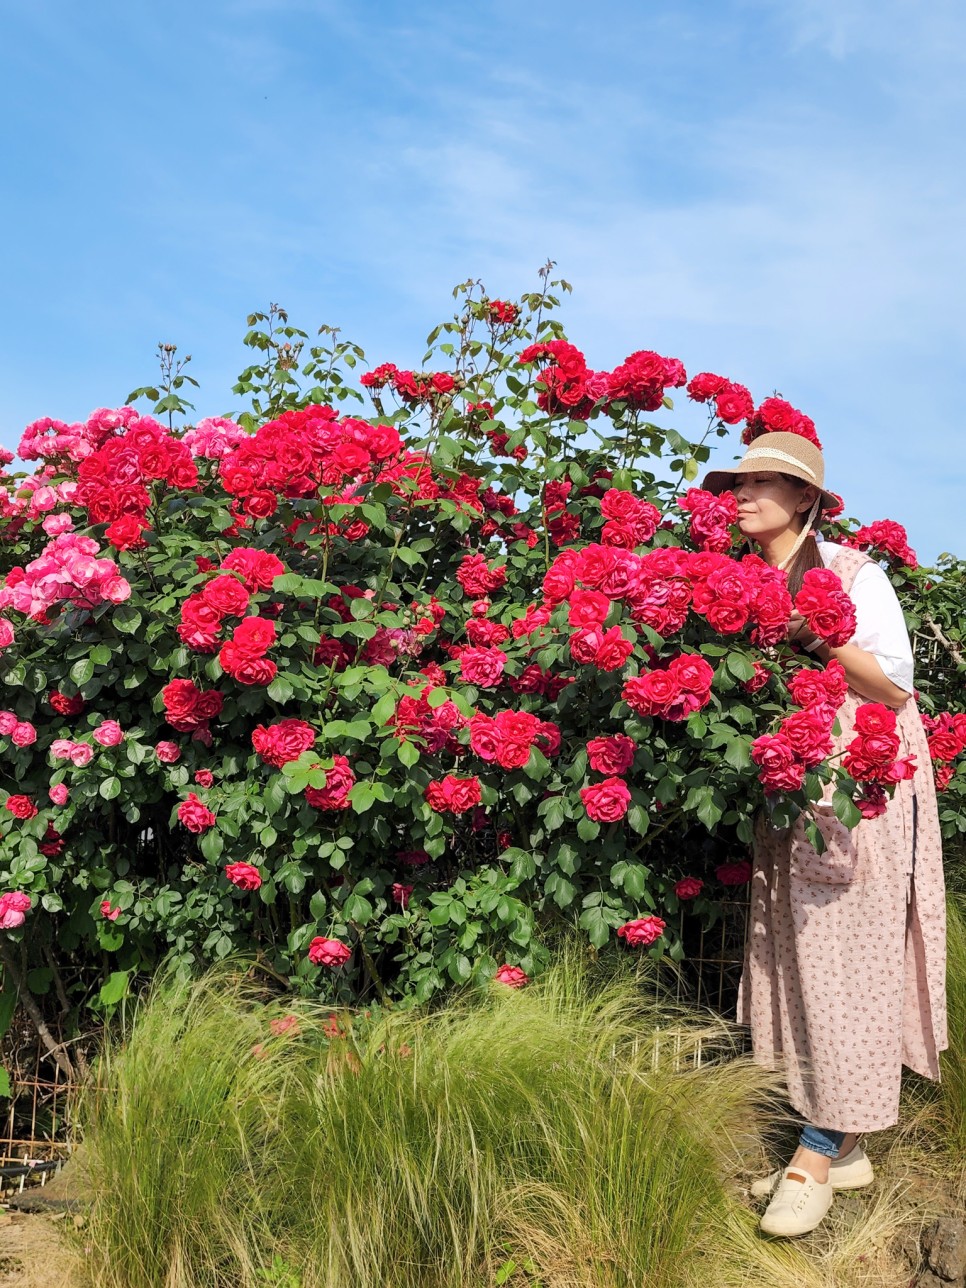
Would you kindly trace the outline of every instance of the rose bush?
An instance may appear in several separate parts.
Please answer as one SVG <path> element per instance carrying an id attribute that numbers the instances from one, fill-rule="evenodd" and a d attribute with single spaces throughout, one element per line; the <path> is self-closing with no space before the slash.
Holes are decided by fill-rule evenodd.
<path id="1" fill-rule="evenodd" d="M 777 397 L 756 405 L 744 387 L 706 372 L 690 381 L 679 360 L 638 350 L 609 372 L 593 371 L 560 331 L 552 285 L 510 304 L 466 286 L 460 315 L 434 331 L 421 373 L 384 363 L 362 377 L 363 396 L 346 382 L 362 351 L 341 342 L 311 347 L 279 311 L 249 319 L 257 359 L 235 386 L 252 411 L 176 429 L 177 392 L 145 389 L 169 425 L 130 407 L 97 411 L 82 425 L 42 419 L 26 429 L 19 453 L 36 471 L 5 476 L 0 496 L 2 548 L 0 753 L 8 821 L 0 837 L 0 889 L 5 890 L 6 961 L 40 994 L 53 986 L 74 1004 L 117 1002 L 133 977 L 171 954 L 182 969 L 244 949 L 292 985 L 348 1002 L 364 996 L 428 998 L 448 982 L 497 977 L 513 985 L 541 970 L 555 921 L 574 919 L 597 948 L 613 939 L 681 956 L 673 915 L 683 906 L 706 918 L 725 889 L 747 880 L 752 817 L 763 807 L 784 825 L 836 778 L 835 811 L 849 825 L 880 802 L 904 770 L 874 710 L 846 768 L 826 760 L 843 685 L 834 664 L 822 672 L 783 640 L 793 605 L 783 575 L 737 545 L 734 501 L 692 488 L 713 438 L 744 419 L 746 438 L 780 428 L 816 437 L 810 419 Z M 816 633 L 848 634 L 850 606 L 832 574 L 811 575 L 795 603 Z M 849 538 L 884 555 L 905 590 L 918 589 L 902 530 L 879 522 Z M 961 792 L 964 721 L 934 713 L 940 785 Z M 696 442 L 651 419 L 680 387 L 709 411 L 705 435 Z M 366 396 L 373 404 L 366 418 L 343 408 Z"/>

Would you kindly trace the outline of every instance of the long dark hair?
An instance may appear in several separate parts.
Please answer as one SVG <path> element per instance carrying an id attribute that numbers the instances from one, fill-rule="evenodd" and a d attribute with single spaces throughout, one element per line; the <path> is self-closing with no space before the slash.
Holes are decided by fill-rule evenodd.
<path id="1" fill-rule="evenodd" d="M 803 542 L 791 563 L 786 569 L 788 590 L 794 598 L 801 589 L 805 573 L 810 569 L 825 567 L 819 551 L 814 532 L 819 516 L 817 514 L 812 530 Z M 802 490 L 808 485 L 801 479 L 793 475 L 782 473 L 781 477 Z"/>

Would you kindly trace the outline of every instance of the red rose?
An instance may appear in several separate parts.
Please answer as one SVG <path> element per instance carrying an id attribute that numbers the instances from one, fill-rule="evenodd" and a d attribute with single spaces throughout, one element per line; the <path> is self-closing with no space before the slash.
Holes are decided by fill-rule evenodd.
<path id="1" fill-rule="evenodd" d="M 250 600 L 250 593 L 236 577 L 225 575 L 219 575 L 203 587 L 201 594 L 202 601 L 221 616 L 228 615 L 240 617 L 247 611 Z"/>
<path id="2" fill-rule="evenodd" d="M 631 798 L 631 794 L 625 782 L 620 777 L 608 777 L 600 783 L 591 785 L 580 790 L 580 795 L 588 816 L 595 821 L 613 822 L 625 817 Z"/>
<path id="3" fill-rule="evenodd" d="M 315 808 L 326 810 L 339 810 L 349 808 L 349 794 L 356 781 L 348 760 L 344 755 L 337 754 L 333 758 L 333 766 L 325 770 L 326 780 L 325 785 L 322 789 L 307 788 L 305 792 L 307 803 Z"/>
<path id="4" fill-rule="evenodd" d="M 262 878 L 258 869 L 249 863 L 243 862 L 236 862 L 225 866 L 225 875 L 230 882 L 240 889 L 247 891 L 254 891 L 259 889 L 262 883 Z"/>
<path id="5" fill-rule="evenodd" d="M 273 681 L 277 673 L 277 667 L 274 662 L 264 657 L 252 657 L 247 653 L 240 650 L 237 645 L 230 642 L 223 645 L 219 654 L 219 661 L 224 671 L 239 683 L 247 685 L 267 686 Z"/>
<path id="6" fill-rule="evenodd" d="M 606 595 L 598 591 L 576 589 L 570 597 L 568 619 L 569 624 L 575 627 L 602 627 L 611 606 L 611 602 Z"/>
<path id="7" fill-rule="evenodd" d="M 424 796 L 430 806 L 435 812 L 464 813 L 481 803 L 481 792 L 479 780 L 475 776 L 463 779 L 448 774 L 443 780 L 430 782 L 425 789 Z"/>
<path id="8" fill-rule="evenodd" d="M 324 965 L 330 967 L 337 967 L 343 965 L 351 956 L 351 949 L 345 944 L 337 940 L 317 936 L 311 941 L 308 951 L 308 958 L 314 965 Z"/>
<path id="9" fill-rule="evenodd" d="M 642 716 L 657 716 L 669 718 L 669 713 L 680 700 L 682 692 L 678 681 L 665 670 L 653 670 L 628 679 L 624 684 L 622 691 L 623 698 L 634 711 Z"/>
<path id="10" fill-rule="evenodd" d="M 210 788 L 214 782 L 214 777 L 211 771 L 207 769 L 200 769 L 194 773 L 194 781 L 200 786 L 204 788 Z"/>
<path id="11" fill-rule="evenodd" d="M 504 964 L 498 968 L 493 977 L 494 981 L 511 988 L 519 988 L 524 986 L 529 982 L 529 978 L 523 970 L 519 967 L 508 964 Z"/>
<path id="12" fill-rule="evenodd" d="M 622 734 L 594 738 L 587 744 L 588 760 L 591 768 L 597 772 L 610 775 L 627 773 L 633 763 L 637 746 L 630 737 Z"/>
<path id="13" fill-rule="evenodd" d="M 744 861 L 721 864 L 715 870 L 716 877 L 720 883 L 726 886 L 736 886 L 745 884 L 751 880 L 752 874 L 752 866 L 750 862 Z"/>
<path id="14" fill-rule="evenodd" d="M 461 680 L 485 688 L 492 688 L 499 684 L 507 659 L 507 654 L 494 647 L 477 647 L 469 646 L 464 648 L 460 656 Z"/>
<path id="15" fill-rule="evenodd" d="M 855 712 L 854 723 L 855 732 L 865 735 L 874 735 L 884 733 L 894 733 L 897 725 L 897 716 L 894 710 L 880 703 L 866 703 L 859 706 Z"/>
<path id="16" fill-rule="evenodd" d="M 659 917 L 652 915 L 630 921 L 618 928 L 617 935 L 633 946 L 649 946 L 661 937 L 666 927 L 666 922 Z"/>
<path id="17" fill-rule="evenodd" d="M 5 803 L 6 809 L 17 818 L 23 820 L 29 820 L 37 815 L 38 809 L 29 796 L 25 795 L 9 795 Z"/>
<path id="18" fill-rule="evenodd" d="M 607 630 L 604 634 L 593 658 L 594 663 L 600 670 L 608 672 L 618 670 L 624 665 L 632 653 L 634 648 L 632 641 L 626 639 L 620 627 L 616 625 Z"/>
<path id="19" fill-rule="evenodd" d="M 199 834 L 209 829 L 216 821 L 216 815 L 204 805 L 193 791 L 179 806 L 177 813 L 179 819 L 191 833 Z"/>
<path id="20" fill-rule="evenodd" d="M 288 718 L 269 726 L 258 725 L 252 735 L 252 744 L 255 751 L 265 762 L 278 768 L 291 761 L 298 759 L 301 754 L 313 745 L 316 737 L 315 730 L 308 724 L 298 719 Z"/>
<path id="21" fill-rule="evenodd" d="M 704 402 L 721 391 L 730 383 L 727 378 L 712 373 L 705 372 L 696 374 L 688 383 L 687 390 L 690 398 L 695 401 Z"/>
<path id="22" fill-rule="evenodd" d="M 59 691 L 52 691 L 48 698 L 49 705 L 58 713 L 64 715 L 76 715 L 83 711 L 86 702 L 80 694 L 68 697 Z"/>
<path id="23" fill-rule="evenodd" d="M 675 893 L 679 899 L 688 900 L 695 898 L 700 894 L 704 884 L 701 879 L 692 877 L 684 877 L 677 882 L 674 887 Z"/>
<path id="24" fill-rule="evenodd" d="M 496 737 L 496 759 L 501 768 L 510 769 L 521 768 L 527 763 L 533 742 L 539 735 L 542 725 L 537 717 L 528 712 L 500 711 L 494 719 L 494 726 Z"/>
<path id="25" fill-rule="evenodd" d="M 804 781 L 805 766 L 799 759 L 789 741 L 782 734 L 774 735 L 765 734 L 754 740 L 751 750 L 752 760 L 760 766 L 759 778 L 768 793 L 799 790 Z"/>
<path id="26" fill-rule="evenodd" d="M 808 768 L 821 762 L 832 750 L 831 723 L 826 714 L 831 708 L 820 706 L 814 706 L 808 709 L 791 714 L 782 721 L 779 735 L 787 740 L 796 755 Z"/>
<path id="27" fill-rule="evenodd" d="M 238 547 L 223 560 L 221 567 L 224 571 L 235 571 L 240 574 L 247 589 L 253 593 L 271 588 L 275 578 L 286 571 L 283 563 L 272 553 L 254 548 Z"/>

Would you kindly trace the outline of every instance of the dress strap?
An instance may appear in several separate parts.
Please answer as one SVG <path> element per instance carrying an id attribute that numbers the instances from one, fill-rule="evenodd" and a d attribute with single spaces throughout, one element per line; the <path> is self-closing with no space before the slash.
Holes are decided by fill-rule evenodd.
<path id="1" fill-rule="evenodd" d="M 830 570 L 835 572 L 839 577 L 846 593 L 850 592 L 855 579 L 863 565 L 873 562 L 865 553 L 849 548 L 842 548 L 835 556 L 829 566 Z"/>

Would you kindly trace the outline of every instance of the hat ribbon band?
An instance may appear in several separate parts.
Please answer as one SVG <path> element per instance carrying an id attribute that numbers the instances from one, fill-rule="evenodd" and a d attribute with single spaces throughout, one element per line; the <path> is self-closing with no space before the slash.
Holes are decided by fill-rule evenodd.
<path id="1" fill-rule="evenodd" d="M 761 448 L 749 450 L 746 454 L 743 462 L 755 459 L 775 459 L 795 466 L 802 470 L 812 479 L 816 478 L 815 472 L 797 458 L 778 449 Z"/>

